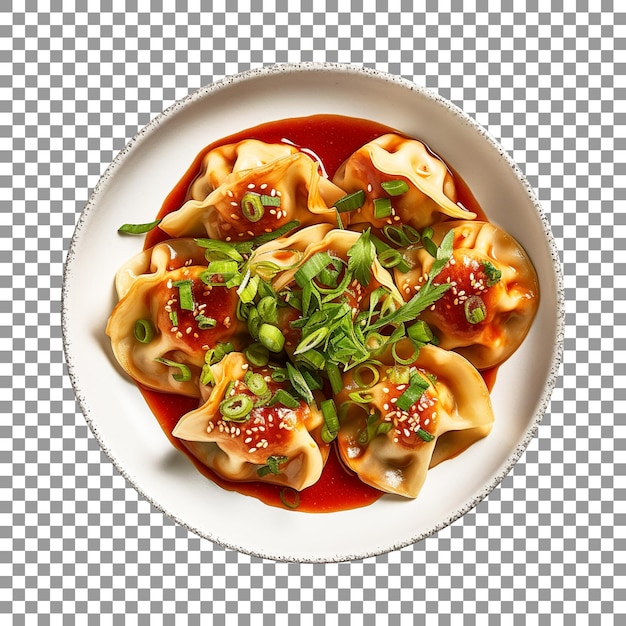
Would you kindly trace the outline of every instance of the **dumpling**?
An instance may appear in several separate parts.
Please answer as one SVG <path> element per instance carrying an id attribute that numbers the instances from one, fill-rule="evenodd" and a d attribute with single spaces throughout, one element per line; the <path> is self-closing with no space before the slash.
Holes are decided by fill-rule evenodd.
<path id="1" fill-rule="evenodd" d="M 454 250 L 450 260 L 433 282 L 437 285 L 448 281 L 452 285 L 436 303 L 421 314 L 421 318 L 429 324 L 439 340 L 440 347 L 458 352 L 480 369 L 490 368 L 503 362 L 518 348 L 529 330 L 539 304 L 539 288 L 536 272 L 527 254 L 513 237 L 491 223 L 468 221 L 450 221 L 433 226 L 433 241 L 438 245 L 450 229 L 454 229 Z M 422 247 L 412 246 L 404 251 L 404 257 L 413 268 L 407 274 L 396 271 L 395 278 L 401 292 L 407 300 L 419 290 L 435 259 Z"/>
<path id="2" fill-rule="evenodd" d="M 201 407 L 184 415 L 171 433 L 183 441 L 194 456 L 224 479 L 235 481 L 262 481 L 302 490 L 318 481 L 329 452 L 329 445 L 322 441 L 321 435 L 324 419 L 316 404 L 310 405 L 290 394 L 288 398 L 269 404 L 278 390 L 288 393 L 289 382 L 275 382 L 271 377 L 272 370 L 268 367 L 252 368 L 242 353 L 232 352 L 211 368 L 215 383 L 211 395 Z"/>
<path id="3" fill-rule="evenodd" d="M 202 201 L 189 200 L 179 210 L 166 215 L 159 227 L 173 237 L 198 236 L 207 236 L 225 241 L 247 241 L 261 235 L 270 233 L 295 220 L 302 227 L 321 222 L 337 223 L 334 205 L 344 192 L 327 179 L 320 175 L 318 164 L 305 154 L 299 152 L 253 169 L 244 170 L 230 176 Z"/>
<path id="4" fill-rule="evenodd" d="M 370 386 L 364 389 L 357 384 L 365 377 L 357 373 L 358 367 L 343 374 L 344 389 L 335 399 L 339 408 L 340 424 L 337 442 L 341 458 L 345 465 L 357 474 L 363 482 L 383 491 L 415 499 L 423 485 L 429 468 L 458 454 L 490 432 L 494 418 L 489 393 L 483 379 L 474 367 L 460 355 L 429 345 L 421 348 L 418 356 L 411 366 L 395 366 L 392 359 L 381 357 L 382 364 L 365 371 L 370 377 Z"/>
<path id="5" fill-rule="evenodd" d="M 387 225 L 406 224 L 418 230 L 446 218 L 472 219 L 477 216 L 458 205 L 454 181 L 444 162 L 433 155 L 422 142 L 396 134 L 388 133 L 363 146 L 349 157 L 338 169 L 333 179 L 334 183 L 350 194 L 361 190 L 365 193 L 365 204 L 349 214 L 350 225 L 365 223 L 381 229 Z M 382 185 L 391 185 L 386 190 Z"/>
<path id="6" fill-rule="evenodd" d="M 219 146 L 207 152 L 202 159 L 200 172 L 190 187 L 189 195 L 192 200 L 202 201 L 231 175 L 243 171 L 259 167 L 275 160 L 299 152 L 296 147 L 283 143 L 267 143 L 253 139 L 246 139 L 239 142 Z"/>
<path id="7" fill-rule="evenodd" d="M 106 331 L 110 338 L 115 357 L 124 370 L 137 382 L 149 388 L 189 396 L 199 397 L 198 378 L 205 361 L 205 352 L 219 343 L 232 342 L 238 345 L 243 339 L 244 324 L 236 317 L 238 298 L 235 288 L 205 284 L 202 277 L 207 268 L 203 250 L 192 240 L 180 239 L 163 242 L 139 254 L 119 270 L 116 281 L 119 300 L 109 319 Z"/>

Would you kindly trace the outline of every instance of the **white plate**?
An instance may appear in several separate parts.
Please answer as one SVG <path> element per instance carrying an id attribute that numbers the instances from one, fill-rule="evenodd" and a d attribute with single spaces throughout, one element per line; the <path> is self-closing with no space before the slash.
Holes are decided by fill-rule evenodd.
<path id="1" fill-rule="evenodd" d="M 170 107 L 137 135 L 107 169 L 80 217 L 67 258 L 63 294 L 63 336 L 70 376 L 85 417 L 102 448 L 121 473 L 153 505 L 200 536 L 243 552 L 279 560 L 338 561 L 377 555 L 415 542 L 450 524 L 473 507 L 499 483 L 527 447 L 545 411 L 556 379 L 562 349 L 564 312 L 560 266 L 548 223 L 523 175 L 500 146 L 469 117 L 443 99 L 404 80 L 369 70 L 326 64 L 283 65 L 252 71 L 210 85 Z M 197 472 L 188 459 L 172 447 L 137 389 L 116 367 L 104 329 L 115 300 L 113 281 L 117 268 L 141 249 L 143 238 L 120 237 L 115 230 L 124 222 L 151 222 L 167 195 L 201 149 L 214 140 L 264 122 L 319 113 L 340 114 L 374 120 L 424 140 L 464 178 L 489 217 L 521 242 L 535 264 L 540 280 L 541 300 L 536 320 L 520 350 L 500 369 L 492 397 L 496 419 L 492 433 L 461 455 L 432 469 L 419 496 L 414 502 L 386 496 L 367 508 L 328 514 L 310 514 L 267 506 L 253 498 L 223 490 Z"/>

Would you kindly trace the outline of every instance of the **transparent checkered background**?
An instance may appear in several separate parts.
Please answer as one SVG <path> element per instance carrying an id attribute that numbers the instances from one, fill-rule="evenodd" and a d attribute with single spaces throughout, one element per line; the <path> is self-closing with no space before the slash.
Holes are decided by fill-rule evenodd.
<path id="1" fill-rule="evenodd" d="M 626 624 L 626 535 L 625 432 L 625 287 L 625 255 L 626 147 L 625 12 L 618 0 L 550 2 L 475 1 L 419 2 L 315 1 L 228 2 L 140 2 L 4 1 L 0 10 L 0 179 L 1 225 L 0 372 L 1 376 L 0 623 L 155 623 L 225 623 L 227 614 L 239 614 L 239 623 L 332 624 L 351 615 L 353 623 L 504 624 Z M 135 133 L 167 105 L 215 79 L 260 65 L 303 61 L 331 61 L 375 67 L 426 85 L 463 108 L 498 138 L 526 173 L 550 219 L 563 262 L 568 304 L 564 365 L 539 434 L 509 476 L 483 503 L 451 526 L 415 546 L 364 561 L 325 565 L 276 563 L 231 552 L 192 535 L 143 501 L 101 453 L 78 409 L 63 361 L 60 318 L 62 264 L 79 214 L 104 168 Z"/>

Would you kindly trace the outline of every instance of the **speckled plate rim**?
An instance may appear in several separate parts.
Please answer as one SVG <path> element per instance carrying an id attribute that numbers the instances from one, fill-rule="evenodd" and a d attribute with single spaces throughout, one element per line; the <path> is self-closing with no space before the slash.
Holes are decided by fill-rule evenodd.
<path id="1" fill-rule="evenodd" d="M 79 406 L 89 427 L 104 453 L 120 473 L 146 501 L 179 524 L 195 534 L 227 548 L 255 557 L 281 561 L 311 563 L 338 562 L 369 558 L 414 544 L 440 531 L 470 511 L 500 483 L 515 465 L 534 437 L 550 402 L 562 361 L 565 325 L 565 304 L 563 280 L 560 257 L 547 217 L 522 171 L 495 138 L 460 108 L 434 92 L 400 77 L 371 68 L 333 63 L 286 63 L 254 69 L 221 79 L 200 89 L 177 101 L 160 113 L 134 136 L 109 165 L 94 188 L 79 218 L 67 253 L 63 274 L 61 309 L 61 322 L 64 351 L 68 374 Z M 329 72 L 339 74 L 356 74 L 392 83 L 418 93 L 450 111 L 463 123 L 469 126 L 483 137 L 508 165 L 526 192 L 543 227 L 543 232 L 553 263 L 557 307 L 555 339 L 550 360 L 550 370 L 533 419 L 519 444 L 503 465 L 502 469 L 484 488 L 454 513 L 428 530 L 397 543 L 392 543 L 363 554 L 339 554 L 334 557 L 291 557 L 287 555 L 255 550 L 226 541 L 214 534 L 199 530 L 159 503 L 134 482 L 130 474 L 103 441 L 93 417 L 89 401 L 81 391 L 80 374 L 75 367 L 72 356 L 72 347 L 67 328 L 68 314 L 66 307 L 78 242 L 89 221 L 98 199 L 115 173 L 124 163 L 129 154 L 139 146 L 145 138 L 173 115 L 190 104 L 243 82 L 261 79 L 270 75 L 302 72 Z"/>

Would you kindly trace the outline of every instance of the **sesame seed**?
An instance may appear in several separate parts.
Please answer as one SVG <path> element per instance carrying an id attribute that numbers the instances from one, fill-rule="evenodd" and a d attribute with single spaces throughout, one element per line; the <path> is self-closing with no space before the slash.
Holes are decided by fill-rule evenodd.
<path id="1" fill-rule="evenodd" d="M 260 185 L 260 189 L 264 190 L 265 189 L 269 186 L 268 185 L 267 183 L 263 183 Z"/>
<path id="2" fill-rule="evenodd" d="M 186 332 L 187 335 L 191 334 L 192 330 L 193 330 L 192 327 L 188 327 L 185 332 Z"/>
<path id="3" fill-rule="evenodd" d="M 249 183 L 247 187 L 249 189 L 254 189 L 256 185 L 255 183 Z"/>
<path id="4" fill-rule="evenodd" d="M 272 188 L 270 192 L 271 197 L 276 196 L 276 189 Z"/>
<path id="5" fill-rule="evenodd" d="M 176 338 L 181 339 L 183 336 L 184 335 L 180 332 L 177 332 L 176 334 Z"/>
<path id="6" fill-rule="evenodd" d="M 372 190 L 372 186 L 373 185 L 369 184 L 368 183 L 367 188 L 368 193 L 370 193 Z"/>
<path id="7" fill-rule="evenodd" d="M 230 205 L 234 207 L 238 207 L 239 206 L 237 202 L 233 201 L 232 202 L 231 200 Z"/>
<path id="8" fill-rule="evenodd" d="M 257 449 L 255 447 L 251 447 L 253 448 L 250 448 L 248 452 L 251 454 L 255 452 L 256 452 Z"/>
<path id="9" fill-rule="evenodd" d="M 234 198 L 234 194 L 232 190 L 227 190 L 227 195 L 232 198 L 233 196 Z"/>
<path id="10" fill-rule="evenodd" d="M 244 441 L 245 444 L 250 444 L 252 442 L 252 438 L 251 437 L 247 437 Z"/>

